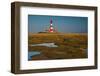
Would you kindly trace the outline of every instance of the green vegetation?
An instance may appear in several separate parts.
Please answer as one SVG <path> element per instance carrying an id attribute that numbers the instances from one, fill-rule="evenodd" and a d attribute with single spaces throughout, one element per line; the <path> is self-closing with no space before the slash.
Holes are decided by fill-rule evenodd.
<path id="1" fill-rule="evenodd" d="M 66 34 L 52 33 L 53 34 L 49 33 L 39 33 L 37 34 L 33 34 L 29 35 L 28 39 L 29 37 L 28 44 L 29 42 L 28 50 L 31 51 L 37 50 L 41 52 L 41 55 L 35 56 L 32 57 L 32 60 L 40 60 L 55 59 L 68 59 L 83 58 L 87 58 L 87 34 L 83 34 L 79 33 L 81 34 L 74 33 L 70 34 Z M 47 43 L 53 43 L 51 42 L 56 43 L 54 44 L 59 46 L 57 47 L 53 47 L 53 48 L 42 46 L 29 46 L 32 44 Z"/>

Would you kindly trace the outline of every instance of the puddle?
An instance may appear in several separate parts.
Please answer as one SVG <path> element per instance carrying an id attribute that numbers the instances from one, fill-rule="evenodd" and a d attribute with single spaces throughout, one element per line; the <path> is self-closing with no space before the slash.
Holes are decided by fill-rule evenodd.
<path id="1" fill-rule="evenodd" d="M 32 60 L 32 57 L 35 56 L 40 55 L 42 53 L 38 51 L 29 51 L 28 54 L 28 60 Z"/>
<path id="2" fill-rule="evenodd" d="M 52 47 L 58 47 L 58 46 L 54 44 L 56 43 L 42 43 L 40 44 L 33 44 L 30 46 L 41 46 Z"/>

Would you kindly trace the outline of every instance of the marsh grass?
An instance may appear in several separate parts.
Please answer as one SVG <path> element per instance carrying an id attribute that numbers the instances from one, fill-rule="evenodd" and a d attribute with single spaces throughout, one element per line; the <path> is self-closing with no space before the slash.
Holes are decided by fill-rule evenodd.
<path id="1" fill-rule="evenodd" d="M 59 33 L 51 34 L 46 33 L 42 34 L 42 33 L 40 34 L 33 34 L 29 35 L 28 39 L 28 43 L 29 45 L 33 44 L 46 43 L 53 43 L 51 42 L 56 43 L 54 44 L 59 46 L 54 48 L 53 48 L 42 46 L 28 46 L 28 50 L 31 51 L 37 50 L 41 52 L 41 55 L 35 56 L 32 57 L 32 60 L 41 60 L 56 59 L 70 59 L 83 58 L 87 58 L 87 53 L 86 49 L 88 48 L 87 45 L 88 44 L 87 41 L 88 37 L 87 39 L 87 34 L 78 34 L 74 33 L 70 34 L 57 34 Z"/>

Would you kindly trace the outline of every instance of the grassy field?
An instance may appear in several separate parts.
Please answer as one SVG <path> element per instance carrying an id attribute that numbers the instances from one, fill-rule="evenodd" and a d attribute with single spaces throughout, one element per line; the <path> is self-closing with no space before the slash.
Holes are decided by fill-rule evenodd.
<path id="1" fill-rule="evenodd" d="M 33 55 L 32 60 L 46 60 L 50 59 L 48 60 L 53 59 L 70 59 L 83 58 L 87 58 L 87 34 L 79 33 L 81 34 L 73 33 L 65 34 L 61 33 L 63 34 L 57 33 L 51 33 L 53 34 L 49 33 L 38 33 L 36 34 L 29 34 L 28 41 L 28 46 L 29 44 L 28 49 L 30 51 L 32 51 L 37 50 L 41 52 L 41 54 L 36 56 L 34 56 Z M 53 48 L 42 46 L 29 46 L 32 44 L 38 44 L 41 43 L 55 43 L 55 44 L 59 46 L 57 47 L 53 47 Z"/>

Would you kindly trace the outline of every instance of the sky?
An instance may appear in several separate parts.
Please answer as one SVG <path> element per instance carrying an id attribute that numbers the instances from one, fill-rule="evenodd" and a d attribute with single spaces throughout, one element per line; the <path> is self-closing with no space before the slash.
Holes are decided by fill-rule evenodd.
<path id="1" fill-rule="evenodd" d="M 38 15 L 28 15 L 28 32 L 33 33 L 43 32 L 48 26 L 49 28 L 51 18 L 53 22 L 53 26 L 59 31 L 57 32 L 68 33 L 87 33 L 88 29 L 88 18 L 86 17 L 75 17 L 71 16 L 73 17 L 69 16 L 52 16 Z"/>

